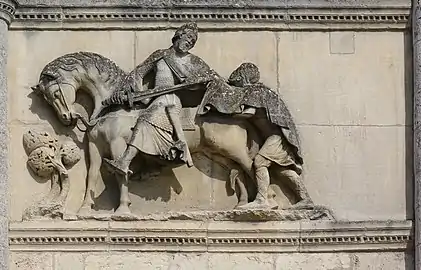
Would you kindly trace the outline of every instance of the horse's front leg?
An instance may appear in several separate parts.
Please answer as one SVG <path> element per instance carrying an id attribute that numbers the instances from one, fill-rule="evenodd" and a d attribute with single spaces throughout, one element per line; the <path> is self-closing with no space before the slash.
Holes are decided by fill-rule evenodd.
<path id="1" fill-rule="evenodd" d="M 120 193 L 120 204 L 113 216 L 113 219 L 131 219 L 133 216 L 129 208 L 130 202 L 129 196 L 128 183 L 129 175 L 127 174 L 124 175 L 120 174 L 117 177 L 119 183 Z"/>
<path id="2" fill-rule="evenodd" d="M 102 160 L 101 155 L 98 148 L 95 143 L 90 140 L 89 143 L 89 159 L 90 157 L 89 166 L 87 180 L 87 186 L 84 201 L 79 211 L 79 214 L 86 214 L 90 213 L 91 209 L 94 204 L 93 198 L 94 194 L 94 189 L 97 183 L 99 177 L 101 164 L 102 164 Z"/>

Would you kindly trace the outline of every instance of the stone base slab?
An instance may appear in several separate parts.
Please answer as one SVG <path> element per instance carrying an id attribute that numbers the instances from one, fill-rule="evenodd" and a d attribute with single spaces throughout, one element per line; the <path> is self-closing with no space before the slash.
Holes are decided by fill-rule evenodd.
<path id="1" fill-rule="evenodd" d="M 271 252 L 282 253 L 299 252 L 310 253 L 315 252 L 400 251 L 407 250 L 412 243 L 411 231 L 412 227 L 412 221 L 379 221 L 343 222 L 316 221 L 286 222 L 270 221 L 266 222 L 192 221 L 144 221 L 128 222 L 106 221 L 84 221 L 65 222 L 37 221 L 39 222 L 10 223 L 9 243 L 11 251 L 55 251 L 154 251 L 177 252 Z"/>

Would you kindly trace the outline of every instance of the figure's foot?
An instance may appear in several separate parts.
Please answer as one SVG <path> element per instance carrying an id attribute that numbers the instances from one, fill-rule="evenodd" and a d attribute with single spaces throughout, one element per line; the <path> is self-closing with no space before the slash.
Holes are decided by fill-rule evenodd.
<path id="1" fill-rule="evenodd" d="M 125 221 L 129 221 L 138 220 L 138 217 L 132 213 L 128 206 L 129 205 L 120 205 L 112 216 L 111 218 L 114 220 Z"/>
<path id="2" fill-rule="evenodd" d="M 113 173 L 116 173 L 125 176 L 133 174 L 133 172 L 127 168 L 123 168 L 117 161 L 108 159 L 107 158 L 103 158 L 103 159 L 105 162 L 105 163 Z"/>
<path id="3" fill-rule="evenodd" d="M 302 200 L 297 203 L 293 205 L 292 205 L 290 209 L 312 209 L 314 208 L 314 204 L 310 198 Z"/>
<path id="4" fill-rule="evenodd" d="M 256 200 L 254 201 L 241 206 L 238 206 L 237 209 L 248 210 L 248 209 L 259 210 L 268 210 L 273 209 L 273 205 L 269 204 L 270 203 L 266 200 Z"/>

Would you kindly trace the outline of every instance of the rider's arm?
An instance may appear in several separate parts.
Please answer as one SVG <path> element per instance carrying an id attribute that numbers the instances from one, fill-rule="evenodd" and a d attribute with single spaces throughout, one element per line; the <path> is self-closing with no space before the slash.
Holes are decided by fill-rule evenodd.
<path id="1" fill-rule="evenodd" d="M 128 80 L 129 78 L 129 83 L 133 91 L 142 91 L 143 81 L 143 79 L 146 75 L 147 74 L 154 69 L 156 61 L 161 58 L 163 54 L 163 50 L 158 50 L 153 53 L 144 61 L 135 68 L 130 74 Z"/>

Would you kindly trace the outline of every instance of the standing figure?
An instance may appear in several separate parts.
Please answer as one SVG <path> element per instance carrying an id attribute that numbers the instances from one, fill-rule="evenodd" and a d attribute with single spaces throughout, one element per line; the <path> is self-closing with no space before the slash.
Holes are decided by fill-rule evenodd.
<path id="1" fill-rule="evenodd" d="M 182 106 L 181 100 L 175 92 L 171 92 L 159 96 L 151 100 L 142 101 L 147 105 L 146 109 L 141 111 L 128 144 L 121 142 L 126 148 L 123 154 L 114 160 L 105 160 L 115 171 L 127 176 L 130 164 L 133 159 L 140 151 L 146 154 L 160 157 L 169 161 L 180 160 L 191 167 L 193 163 L 185 138 L 180 117 Z M 158 50 L 153 53 L 142 63 L 135 68 L 128 76 L 126 87 L 131 88 L 134 93 L 144 90 L 145 77 L 152 78 L 153 90 L 161 90 L 181 84 L 191 85 L 197 83 L 205 83 L 217 75 L 203 60 L 189 52 L 194 46 L 198 38 L 198 30 L 195 23 L 188 23 L 178 29 L 172 39 L 172 46 L 167 49 Z M 113 103 L 125 103 L 118 100 L 121 96 L 116 94 Z M 188 86 L 186 90 L 197 90 Z"/>
<path id="2" fill-rule="evenodd" d="M 296 196 L 298 202 L 292 207 L 312 207 L 313 203 L 301 179 L 303 159 L 301 155 L 298 134 L 291 115 L 287 107 L 275 92 L 260 82 L 260 73 L 258 67 L 252 63 L 242 63 L 229 77 L 228 84 L 224 84 L 220 81 L 211 83 L 198 114 L 203 114 L 212 109 L 222 113 L 244 118 L 256 127 L 264 142 L 254 158 L 253 164 L 257 187 L 257 195 L 253 201 L 238 208 L 247 209 L 266 209 L 271 208 L 268 198 L 268 193 L 270 182 L 269 166 L 276 165 L 275 171 L 283 176 L 287 181 L 286 183 Z"/>

